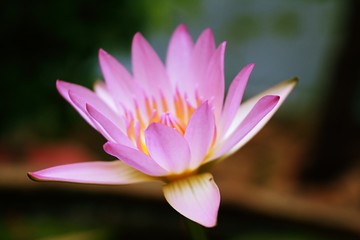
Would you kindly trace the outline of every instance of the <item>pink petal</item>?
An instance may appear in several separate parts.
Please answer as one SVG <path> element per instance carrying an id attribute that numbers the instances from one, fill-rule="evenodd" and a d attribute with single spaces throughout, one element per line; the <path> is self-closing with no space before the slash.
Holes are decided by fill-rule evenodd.
<path id="1" fill-rule="evenodd" d="M 162 124 L 158 123 L 152 123 L 145 131 L 145 141 L 150 155 L 157 163 L 170 172 L 175 173 L 180 173 L 184 171 L 189 165 L 190 157 L 190 150 L 187 142 L 179 132 L 172 128 Z"/>
<path id="2" fill-rule="evenodd" d="M 134 98 L 139 95 L 139 89 L 140 89 L 132 78 L 132 77 L 123 65 L 118 62 L 115 58 L 102 49 L 99 49 L 99 58 L 100 66 L 109 90 L 114 99 L 117 104 L 121 103 L 125 106 L 130 106 L 133 102 Z"/>
<path id="3" fill-rule="evenodd" d="M 205 75 L 205 79 L 200 82 L 199 91 L 201 96 L 208 100 L 213 99 L 213 104 L 215 108 L 215 116 L 217 120 L 220 116 L 224 99 L 225 84 L 224 75 L 224 56 L 225 52 L 226 42 L 223 42 L 215 51 L 211 58 Z"/>
<path id="4" fill-rule="evenodd" d="M 192 62 L 194 69 L 197 69 L 199 73 L 203 73 L 206 69 L 208 65 L 210 59 L 216 49 L 214 37 L 211 29 L 207 28 L 200 35 L 195 44 L 192 57 Z"/>
<path id="5" fill-rule="evenodd" d="M 271 88 L 255 96 L 241 104 L 231 125 L 227 133 L 227 136 L 231 135 L 248 114 L 254 106 L 263 96 L 268 95 L 276 95 L 280 97 L 280 98 L 276 106 L 257 124 L 255 128 L 250 131 L 239 143 L 228 152 L 228 155 L 232 154 L 249 141 L 255 134 L 259 132 L 275 113 L 279 108 L 285 100 L 286 98 L 298 82 L 297 77 L 292 79 L 288 80 L 278 84 Z"/>
<path id="6" fill-rule="evenodd" d="M 86 105 L 91 105 L 91 103 L 95 104 L 91 100 L 89 104 L 86 100 L 88 100 L 81 97 L 81 96 L 77 95 L 71 91 L 69 91 L 69 95 L 70 99 L 75 106 L 88 117 L 91 122 L 92 126 L 101 133 L 104 137 L 108 139 L 109 135 L 105 132 L 102 126 L 98 124 L 98 122 L 88 113 Z M 121 130 L 124 129 L 124 124 L 123 119 L 119 118 L 111 109 L 107 108 L 98 104 L 93 108 L 101 109 L 101 113 L 104 117 L 108 119 L 118 126 Z M 103 107 L 105 108 L 100 108 Z"/>
<path id="7" fill-rule="evenodd" d="M 132 48 L 132 59 L 133 71 L 134 77 L 138 85 L 143 87 L 144 90 L 152 96 L 156 97 L 159 96 L 160 90 L 167 98 L 172 89 L 169 81 L 167 75 L 165 68 L 159 57 L 150 45 L 143 37 L 140 33 L 136 33 L 133 39 Z"/>
<path id="8" fill-rule="evenodd" d="M 189 70 L 191 54 L 193 49 L 193 42 L 188 30 L 184 24 L 180 24 L 176 29 L 173 34 L 169 43 L 167 54 L 166 63 L 166 67 L 170 80 L 173 84 L 173 86 L 177 86 L 181 92 L 185 92 L 193 83 L 189 77 Z"/>
<path id="9" fill-rule="evenodd" d="M 148 181 L 154 180 L 152 178 L 128 166 L 120 161 L 102 162 L 86 162 L 70 164 L 53 167 L 35 172 L 31 172 L 27 174 L 32 179 L 38 181 L 50 181 L 69 182 L 91 184 L 103 184 L 110 185 L 127 184 Z"/>
<path id="10" fill-rule="evenodd" d="M 217 222 L 217 216 L 220 203 L 220 193 L 212 175 L 208 173 L 193 176 L 169 183 L 163 187 L 163 192 L 166 199 L 173 208 L 186 217 L 206 227 L 214 227 Z"/>
<path id="11" fill-rule="evenodd" d="M 60 94 L 68 101 L 89 124 L 95 128 L 94 124 L 87 114 L 73 102 L 70 98 L 69 94 L 69 90 L 73 90 L 72 91 L 81 93 L 81 94 L 89 97 L 90 98 L 97 98 L 99 97 L 88 89 L 82 86 L 58 80 L 57 79 L 56 84 L 57 88 Z M 102 101 L 99 98 L 98 101 Z"/>
<path id="12" fill-rule="evenodd" d="M 110 93 L 108 88 L 104 81 L 96 81 L 94 85 L 94 91 L 97 96 L 107 105 L 116 113 L 118 114 L 120 108 L 117 107 L 114 100 L 115 100 Z"/>
<path id="13" fill-rule="evenodd" d="M 167 171 L 157 164 L 152 158 L 136 149 L 132 148 L 119 144 L 108 142 L 104 145 L 104 150 L 109 154 L 114 156 L 123 161 L 128 165 L 148 175 L 153 176 L 162 176 L 167 174 Z"/>
<path id="14" fill-rule="evenodd" d="M 110 119 L 114 122 L 121 123 L 120 119 L 113 110 L 93 92 L 86 88 L 79 85 L 74 84 L 58 80 L 56 83 L 57 84 L 57 88 L 61 95 L 75 108 L 88 123 L 96 129 L 96 127 L 90 118 L 87 114 L 85 107 L 87 103 L 93 106 L 98 109 L 101 109 L 103 115 Z M 76 99 L 77 103 L 74 102 L 74 99 Z M 119 125 L 122 127 L 124 125 Z"/>
<path id="15" fill-rule="evenodd" d="M 267 95 L 260 99 L 246 116 L 243 121 L 239 124 L 235 131 L 226 139 L 225 139 L 223 144 L 221 145 L 219 150 L 216 150 L 215 156 L 213 157 L 214 159 L 228 152 L 232 148 L 240 142 L 252 129 L 256 128 L 258 123 L 278 104 L 280 98 L 279 96 Z"/>
<path id="16" fill-rule="evenodd" d="M 191 151 L 191 155 L 190 168 L 194 169 L 203 161 L 206 155 L 213 140 L 215 129 L 215 122 L 213 112 L 210 108 L 209 104 L 205 101 L 199 108 L 195 110 L 190 119 L 185 132 L 184 137 L 187 141 Z"/>
<path id="17" fill-rule="evenodd" d="M 249 64 L 242 69 L 237 75 L 232 82 L 229 88 L 226 99 L 223 109 L 221 118 L 220 129 L 218 129 L 220 134 L 217 136 L 221 138 L 223 134 L 224 134 L 231 124 L 238 109 L 241 102 L 248 79 L 254 67 L 254 64 Z"/>
<path id="18" fill-rule="evenodd" d="M 189 81 L 194 84 L 188 86 L 192 88 L 187 88 L 187 92 L 194 92 L 199 86 L 193 83 L 198 83 L 206 82 L 205 74 L 208 67 L 209 62 L 216 49 L 214 37 L 211 29 L 207 28 L 200 35 L 196 42 L 192 53 L 191 60 L 190 64 Z M 189 97 L 190 102 L 194 102 L 193 96 L 191 94 Z"/>
<path id="19" fill-rule="evenodd" d="M 98 129 L 101 128 L 101 133 L 102 131 L 103 135 L 108 136 L 107 139 L 120 144 L 130 147 L 134 147 L 134 145 L 125 134 L 121 131 L 119 127 L 109 119 L 107 118 L 101 113 L 89 104 L 86 104 L 86 109 L 89 114 L 97 123 Z"/>

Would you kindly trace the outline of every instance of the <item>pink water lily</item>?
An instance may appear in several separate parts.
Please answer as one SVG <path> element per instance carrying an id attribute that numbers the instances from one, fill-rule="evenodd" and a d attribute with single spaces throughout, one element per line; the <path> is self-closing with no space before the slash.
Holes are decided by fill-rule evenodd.
<path id="1" fill-rule="evenodd" d="M 255 64 L 246 65 L 232 81 L 225 100 L 224 69 L 224 57 L 226 42 L 221 43 L 217 48 L 211 29 L 205 29 L 194 43 L 185 25 L 179 25 L 172 36 L 168 48 L 165 65 L 160 59 L 153 49 L 139 32 L 134 36 L 132 44 L 132 75 L 113 57 L 103 50 L 99 50 L 99 60 L 105 82 L 97 82 L 93 92 L 81 86 L 58 80 L 57 87 L 60 93 L 81 115 L 86 121 L 107 139 L 103 150 L 120 160 L 113 161 L 87 162 L 64 165 L 29 173 L 30 177 L 35 180 L 117 185 L 151 181 L 162 181 L 164 195 L 169 204 L 184 216 L 206 227 L 212 227 L 216 225 L 220 199 L 220 193 L 212 175 L 208 171 L 210 166 L 229 156 L 251 139 L 265 124 L 279 107 L 296 84 L 296 79 L 285 81 L 246 101 L 240 105 L 246 84 Z"/>

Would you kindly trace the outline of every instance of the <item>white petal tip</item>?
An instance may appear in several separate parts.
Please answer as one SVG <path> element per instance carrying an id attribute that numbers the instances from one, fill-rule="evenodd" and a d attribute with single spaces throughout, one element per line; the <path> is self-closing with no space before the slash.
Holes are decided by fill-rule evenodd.
<path id="1" fill-rule="evenodd" d="M 282 83 L 287 84 L 295 86 L 299 81 L 299 78 L 295 76 L 295 77 L 290 78 L 289 80 L 286 80 Z"/>

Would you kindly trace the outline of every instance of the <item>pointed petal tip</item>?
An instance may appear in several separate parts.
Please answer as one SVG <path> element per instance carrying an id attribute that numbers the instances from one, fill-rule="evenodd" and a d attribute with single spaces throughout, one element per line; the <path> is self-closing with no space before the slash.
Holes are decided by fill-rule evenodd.
<path id="1" fill-rule="evenodd" d="M 86 110 L 90 115 L 91 116 L 93 117 L 91 113 L 94 112 L 98 112 L 96 109 L 87 103 L 85 103 L 85 108 Z"/>
<path id="2" fill-rule="evenodd" d="M 280 100 L 280 96 L 278 95 L 266 95 L 268 96 L 264 96 L 264 98 L 272 98 L 272 101 L 276 102 Z"/>
<path id="3" fill-rule="evenodd" d="M 113 59 L 115 60 L 113 56 L 106 51 L 104 49 L 100 48 L 98 53 L 98 57 L 100 64 L 100 66 L 103 72 L 105 71 L 106 66 L 110 64 Z"/>
<path id="4" fill-rule="evenodd" d="M 245 68 L 249 69 L 251 72 L 254 67 L 255 67 L 255 63 L 250 63 L 246 65 Z"/>
<path id="5" fill-rule="evenodd" d="M 299 82 L 299 79 L 300 81 L 299 77 L 295 76 L 295 77 L 290 78 L 292 79 L 287 80 L 287 82 L 295 85 Z"/>
<path id="6" fill-rule="evenodd" d="M 56 81 L 56 88 L 59 93 L 64 97 L 67 98 L 67 95 L 69 91 L 69 87 L 68 87 L 70 83 L 67 82 L 59 79 L 57 80 Z"/>
<path id="7" fill-rule="evenodd" d="M 56 82 L 56 86 L 58 90 L 60 88 L 63 87 L 64 84 L 66 84 L 66 82 L 60 79 L 57 79 Z"/>
<path id="8" fill-rule="evenodd" d="M 200 42 L 205 40 L 209 41 L 210 39 L 210 41 L 215 43 L 215 41 L 213 31 L 211 28 L 207 28 L 203 30 L 200 34 L 197 40 L 197 42 Z"/>
<path id="9" fill-rule="evenodd" d="M 205 28 L 202 32 L 204 34 L 213 34 L 213 30 L 209 27 Z"/>
<path id="10" fill-rule="evenodd" d="M 38 173 L 44 170 L 40 170 L 38 171 L 32 172 L 28 172 L 27 175 L 30 180 L 37 182 L 49 182 L 56 181 L 56 180 L 49 178 L 46 176 Z"/>
<path id="11" fill-rule="evenodd" d="M 98 52 L 99 59 L 101 60 L 101 58 L 107 56 L 108 54 L 104 49 L 100 48 Z"/>
<path id="12" fill-rule="evenodd" d="M 292 91 L 293 88 L 298 84 L 299 80 L 300 79 L 296 76 L 293 77 L 280 83 L 275 87 L 278 89 L 288 89 L 289 92 Z"/>
<path id="13" fill-rule="evenodd" d="M 117 144 L 109 141 L 108 141 L 107 142 L 103 144 L 103 150 L 108 154 L 113 155 L 112 153 L 114 152 L 115 144 Z"/>
<path id="14" fill-rule="evenodd" d="M 224 41 L 220 43 L 222 44 L 218 45 L 223 48 L 225 48 L 227 44 L 227 41 Z"/>
<path id="15" fill-rule="evenodd" d="M 36 174 L 32 172 L 28 172 L 27 175 L 29 179 L 35 181 L 39 181 L 40 180 L 36 175 Z"/>
<path id="16" fill-rule="evenodd" d="M 186 31 L 187 33 L 188 29 L 185 23 L 181 23 L 176 27 L 175 32 L 178 31 Z"/>
<path id="17" fill-rule="evenodd" d="M 140 32 L 136 32 L 133 37 L 132 42 L 132 50 L 133 52 L 136 45 L 140 45 L 144 42 L 146 42 L 145 38 L 144 37 Z"/>
<path id="18" fill-rule="evenodd" d="M 39 174 L 37 173 L 43 171 L 41 170 L 38 171 L 32 172 L 28 172 L 27 175 L 30 180 L 37 182 L 56 182 L 56 181 L 60 182 L 60 180 L 56 180 L 51 178 L 52 177 L 48 178 L 50 177 L 44 175 L 43 177 L 41 174 Z"/>
<path id="19" fill-rule="evenodd" d="M 137 41 L 145 39 L 144 38 L 144 36 L 140 33 L 142 32 L 136 32 L 133 37 L 133 41 Z"/>
<path id="20" fill-rule="evenodd" d="M 105 152 L 109 154 L 110 151 L 111 153 L 112 147 L 112 146 L 110 142 L 105 142 L 107 143 L 103 144 L 103 148 Z"/>

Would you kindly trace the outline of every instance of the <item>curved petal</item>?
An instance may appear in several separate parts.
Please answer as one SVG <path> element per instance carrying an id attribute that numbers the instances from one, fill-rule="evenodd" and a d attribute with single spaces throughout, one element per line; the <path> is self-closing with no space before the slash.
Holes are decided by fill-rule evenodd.
<path id="1" fill-rule="evenodd" d="M 71 100 L 77 108 L 87 116 L 91 122 L 93 127 L 101 133 L 105 138 L 109 139 L 110 136 L 107 133 L 104 129 L 89 113 L 87 109 L 87 105 L 91 105 L 91 101 L 89 104 L 87 100 L 77 95 L 70 91 L 69 90 L 69 95 Z M 124 129 L 124 124 L 122 120 L 115 113 L 108 109 L 102 109 L 100 104 L 95 107 L 93 105 L 93 108 L 97 108 L 102 110 L 101 114 L 110 121 L 112 122 L 121 129 Z M 108 110 L 110 111 L 105 111 Z"/>
<path id="2" fill-rule="evenodd" d="M 134 147 L 134 145 L 125 134 L 121 131 L 119 127 L 109 119 L 107 118 L 101 113 L 89 104 L 86 104 L 86 109 L 90 116 L 97 122 L 97 126 L 100 128 L 101 126 L 101 132 L 105 135 L 111 137 L 106 139 L 111 139 L 115 142 L 129 147 Z"/>
<path id="3" fill-rule="evenodd" d="M 94 98 L 94 99 L 98 98 L 98 96 L 85 87 L 79 85 L 66 82 L 61 80 L 57 80 L 56 82 L 56 86 L 59 92 L 75 109 L 87 122 L 89 124 L 96 129 L 93 122 L 92 121 L 86 113 L 80 108 L 70 99 L 69 92 L 70 90 L 82 93 L 82 95 L 88 96 L 90 98 Z M 101 101 L 100 99 L 97 100 Z"/>
<path id="4" fill-rule="evenodd" d="M 249 64 L 243 68 L 237 75 L 232 82 L 229 88 L 222 112 L 220 126 L 218 129 L 219 133 L 218 138 L 219 136 L 220 140 L 230 126 L 239 107 L 245 90 L 248 79 L 254 67 L 254 64 Z"/>
<path id="5" fill-rule="evenodd" d="M 95 94 L 111 108 L 115 113 L 119 113 L 119 110 L 115 103 L 114 99 L 110 93 L 108 88 L 104 81 L 96 81 L 94 85 L 94 90 Z"/>
<path id="6" fill-rule="evenodd" d="M 216 48 L 214 37 L 211 29 L 207 27 L 200 35 L 195 44 L 194 49 L 192 55 L 192 66 L 193 66 L 192 70 L 197 72 L 199 75 L 203 74 L 207 67 L 210 59 L 214 52 L 215 52 Z"/>
<path id="7" fill-rule="evenodd" d="M 213 112 L 209 106 L 208 102 L 204 102 L 199 108 L 195 110 L 190 119 L 185 132 L 184 137 L 187 141 L 191 151 L 191 155 L 190 168 L 193 169 L 197 167 L 204 159 L 208 151 L 210 146 L 212 143 L 215 131 L 215 122 Z"/>
<path id="8" fill-rule="evenodd" d="M 214 181 L 213 176 L 209 173 L 202 174 L 193 176 L 169 183 L 163 187 L 163 192 L 166 199 L 173 208 L 186 217 L 206 227 L 214 227 L 217 222 L 217 218 L 220 201 L 220 193 L 218 187 Z"/>
<path id="9" fill-rule="evenodd" d="M 178 87 L 181 92 L 186 92 L 188 88 L 194 84 L 190 81 L 191 80 L 188 75 L 190 63 L 190 59 L 193 48 L 193 42 L 188 30 L 184 24 L 180 24 L 176 29 L 173 34 L 170 40 L 167 53 L 166 64 L 166 69 L 173 86 Z"/>
<path id="10" fill-rule="evenodd" d="M 47 181 L 68 182 L 90 184 L 120 185 L 124 184 L 128 184 L 140 182 L 150 181 L 154 180 L 154 179 L 136 170 L 117 160 L 118 161 L 104 162 L 99 161 L 93 162 L 86 162 L 69 164 L 57 166 L 34 172 L 29 172 L 28 175 L 30 178 L 36 181 Z"/>
<path id="11" fill-rule="evenodd" d="M 167 171 L 157 164 L 152 158 L 136 149 L 132 148 L 119 144 L 108 142 L 104 145 L 104 150 L 109 154 L 114 156 L 123 161 L 128 165 L 148 175 L 153 176 L 163 176 L 167 174 Z"/>
<path id="12" fill-rule="evenodd" d="M 158 123 L 152 123 L 145 131 L 145 141 L 150 155 L 158 164 L 172 173 L 180 173 L 189 167 L 190 158 L 191 158 L 189 145 L 182 135 L 174 129 L 165 125 Z"/>
<path id="13" fill-rule="evenodd" d="M 275 113 L 279 108 L 296 85 L 299 79 L 295 77 L 289 80 L 284 81 L 257 95 L 248 100 L 241 104 L 237 112 L 233 122 L 230 127 L 227 134 L 228 135 L 232 134 L 236 128 L 243 120 L 251 110 L 260 98 L 266 95 L 276 95 L 280 97 L 279 101 L 275 107 L 257 124 L 256 128 L 252 129 L 241 141 L 228 152 L 228 154 L 232 154 L 245 144 L 255 135 L 259 132 Z"/>
<path id="14" fill-rule="evenodd" d="M 150 93 L 150 97 L 151 96 L 157 97 L 161 91 L 166 97 L 170 93 L 172 89 L 169 81 L 167 75 L 165 68 L 159 57 L 147 41 L 143 37 L 140 33 L 136 33 L 133 39 L 132 48 L 132 58 L 133 74 L 136 81 L 138 85 L 143 87 L 143 89 Z"/>
<path id="15" fill-rule="evenodd" d="M 96 129 L 96 127 L 88 115 L 86 111 L 86 103 L 91 105 L 98 109 L 101 109 L 103 115 L 115 122 L 121 127 L 123 127 L 122 122 L 113 110 L 103 101 L 95 93 L 88 89 L 79 85 L 66 82 L 57 79 L 56 85 L 58 90 L 63 97 L 75 108 L 88 123 Z M 76 100 L 76 102 L 73 101 Z"/>
<path id="16" fill-rule="evenodd" d="M 212 100 L 215 108 L 215 119 L 219 119 L 222 109 L 224 98 L 225 85 L 224 74 L 224 57 L 226 45 L 226 42 L 223 42 L 216 50 L 212 56 L 207 67 L 204 79 L 200 81 L 199 92 L 201 97 L 203 97 L 208 100 Z"/>
<path id="17" fill-rule="evenodd" d="M 120 63 L 112 56 L 102 49 L 99 49 L 99 60 L 101 69 L 105 80 L 109 90 L 111 94 L 115 100 L 116 104 L 121 104 L 127 107 L 132 106 L 134 98 L 139 95 L 139 89 L 140 89 L 132 78 L 132 77 L 123 65 Z M 122 107 L 121 105 L 117 107 Z"/>
<path id="18" fill-rule="evenodd" d="M 209 62 L 216 49 L 214 37 L 211 29 L 207 28 L 200 35 L 196 42 L 191 56 L 189 76 L 189 81 L 193 83 L 187 90 L 189 92 L 194 92 L 199 86 L 196 85 L 197 82 L 200 85 L 202 81 L 206 81 L 205 74 L 208 67 Z M 189 94 L 189 101 L 194 104 L 195 101 L 195 97 Z"/>
<path id="19" fill-rule="evenodd" d="M 226 138 L 222 144 L 220 142 L 220 148 L 215 150 L 213 159 L 225 154 L 228 155 L 230 150 L 236 145 L 252 130 L 258 128 L 258 123 L 276 106 L 279 101 L 279 96 L 268 95 L 261 98 L 246 116 L 233 133 L 233 134 Z"/>

